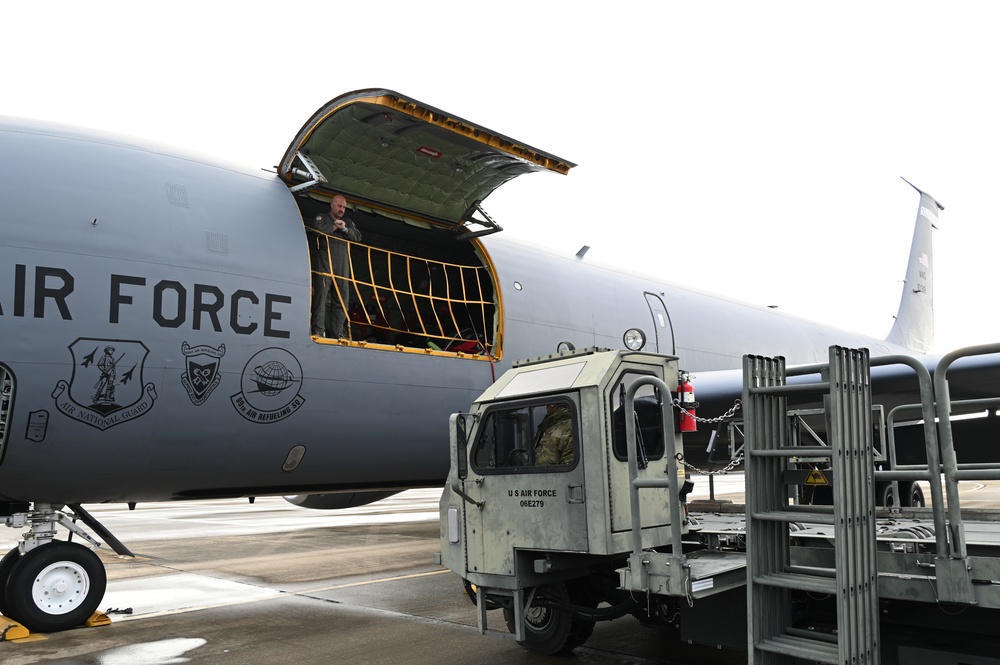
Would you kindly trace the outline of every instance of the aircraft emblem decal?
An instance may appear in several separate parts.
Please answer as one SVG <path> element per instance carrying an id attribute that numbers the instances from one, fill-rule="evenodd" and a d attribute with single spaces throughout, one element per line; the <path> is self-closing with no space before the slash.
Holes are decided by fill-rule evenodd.
<path id="1" fill-rule="evenodd" d="M 184 373 L 181 378 L 181 382 L 193 404 L 199 406 L 205 402 L 221 381 L 221 376 L 219 372 L 219 361 L 226 353 L 225 343 L 216 348 L 206 345 L 192 347 L 184 340 L 181 349 L 186 360 Z"/>
<path id="2" fill-rule="evenodd" d="M 149 351 L 142 341 L 92 338 L 78 338 L 68 347 L 73 357 L 73 373 L 69 380 L 59 380 L 52 394 L 58 410 L 69 417 L 103 430 L 139 417 L 151 409 L 157 396 L 154 383 L 143 383 L 143 366 Z"/>
<path id="3" fill-rule="evenodd" d="M 304 404 L 305 398 L 299 394 L 302 380 L 302 368 L 296 357 L 286 350 L 274 346 L 260 351 L 250 358 L 243 371 L 241 379 L 241 391 L 232 395 L 231 400 L 234 406 L 243 417 L 255 423 L 264 424 L 276 422 L 293 414 Z"/>

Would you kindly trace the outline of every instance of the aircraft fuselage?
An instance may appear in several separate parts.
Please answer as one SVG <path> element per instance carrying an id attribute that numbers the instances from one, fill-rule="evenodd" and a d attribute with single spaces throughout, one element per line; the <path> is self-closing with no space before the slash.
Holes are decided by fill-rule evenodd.
<path id="1" fill-rule="evenodd" d="M 111 137 L 17 121 L 0 123 L 0 200 L 2 204 L 0 247 L 0 365 L 12 379 L 0 464 L 0 499 L 58 504 L 400 488 L 440 483 L 448 472 L 447 415 L 465 408 L 515 359 L 554 353 L 558 343 L 619 348 L 626 328 L 640 327 L 651 337 L 646 349 L 677 354 L 688 371 L 735 368 L 745 352 L 783 354 L 795 363 L 821 360 L 829 343 L 878 347 L 879 341 L 842 333 L 760 308 L 664 284 L 491 236 L 470 244 L 489 261 L 497 307 L 494 332 L 497 368 L 488 359 L 376 346 L 321 343 L 310 337 L 309 241 L 303 226 L 303 205 L 278 178 Z"/>

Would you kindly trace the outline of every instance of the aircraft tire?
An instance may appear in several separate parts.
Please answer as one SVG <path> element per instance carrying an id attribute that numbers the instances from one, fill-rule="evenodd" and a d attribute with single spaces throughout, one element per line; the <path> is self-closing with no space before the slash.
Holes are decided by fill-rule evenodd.
<path id="1" fill-rule="evenodd" d="M 33 632 L 55 632 L 80 626 L 93 614 L 105 594 L 107 583 L 106 572 L 98 556 L 91 550 L 79 544 L 54 541 L 27 552 L 13 568 L 6 586 L 6 597 L 12 617 Z"/>
<path id="2" fill-rule="evenodd" d="M 526 609 L 525 628 L 525 640 L 518 643 L 527 650 L 546 655 L 552 655 L 561 651 L 566 645 L 571 632 L 572 616 L 568 606 L 569 601 L 565 588 L 561 583 L 537 587 L 531 608 Z M 503 612 L 510 634 L 517 634 L 513 608 L 504 608 Z M 556 605 L 538 604 L 551 599 Z"/>
<path id="3" fill-rule="evenodd" d="M 891 483 L 881 484 L 881 491 L 876 494 L 879 506 L 890 508 L 895 507 L 897 503 L 893 492 Z"/>
<path id="4" fill-rule="evenodd" d="M 16 546 L 0 558 L 0 615 L 10 617 L 8 604 L 6 601 L 6 587 L 12 571 L 16 564 L 20 562 L 20 556 L 19 547 Z"/>
<path id="5" fill-rule="evenodd" d="M 908 507 L 926 507 L 926 502 L 921 486 L 916 482 L 912 482 L 910 485 L 909 491 L 904 494 L 904 505 Z M 902 489 L 900 494 L 903 494 Z"/>

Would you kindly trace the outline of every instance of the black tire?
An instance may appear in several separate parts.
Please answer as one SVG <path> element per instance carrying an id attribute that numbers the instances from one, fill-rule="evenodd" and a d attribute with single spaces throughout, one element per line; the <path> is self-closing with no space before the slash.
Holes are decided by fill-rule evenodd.
<path id="1" fill-rule="evenodd" d="M 6 601 L 6 588 L 7 582 L 13 569 L 20 561 L 20 556 L 19 547 L 16 546 L 0 558 L 0 614 L 11 618 L 9 612 L 9 607 Z"/>
<path id="2" fill-rule="evenodd" d="M 880 506 L 891 508 L 896 506 L 895 496 L 892 490 L 892 483 L 886 483 L 881 486 L 881 491 L 876 494 Z"/>
<path id="3" fill-rule="evenodd" d="M 600 599 L 586 577 L 567 584 L 567 595 L 573 605 L 590 609 L 596 609 L 599 604 Z M 584 644 L 594 632 L 596 621 L 592 619 L 584 619 L 577 616 L 572 616 L 569 635 L 563 649 L 563 653 L 569 653 L 575 648 Z"/>
<path id="4" fill-rule="evenodd" d="M 569 634 L 563 648 L 564 652 L 568 653 L 578 646 L 582 646 L 590 637 L 593 633 L 597 622 L 592 620 L 572 619 Z"/>
<path id="5" fill-rule="evenodd" d="M 525 640 L 518 643 L 527 650 L 547 655 L 556 654 L 564 648 L 570 635 L 572 622 L 571 612 L 568 608 L 568 597 L 563 584 L 542 585 L 537 588 L 530 607 L 526 610 L 525 625 Z M 510 634 L 516 634 L 513 608 L 505 608 L 503 612 Z M 550 600 L 556 605 L 548 605 Z"/>
<path id="6" fill-rule="evenodd" d="M 908 507 L 926 507 L 926 502 L 921 486 L 916 482 L 910 483 L 909 491 L 904 491 L 902 485 L 900 491 L 904 499 L 904 505 Z"/>
<path id="7" fill-rule="evenodd" d="M 55 632 L 80 626 L 93 614 L 105 594 L 107 583 L 106 572 L 98 556 L 91 550 L 79 544 L 55 541 L 28 551 L 11 572 L 6 588 L 6 596 L 12 617 L 33 632 Z"/>
<path id="8" fill-rule="evenodd" d="M 472 604 L 478 606 L 477 590 L 473 584 L 467 580 L 463 580 L 464 589 Z M 486 598 L 486 610 L 491 610 L 500 609 L 502 606 L 488 596 Z"/>

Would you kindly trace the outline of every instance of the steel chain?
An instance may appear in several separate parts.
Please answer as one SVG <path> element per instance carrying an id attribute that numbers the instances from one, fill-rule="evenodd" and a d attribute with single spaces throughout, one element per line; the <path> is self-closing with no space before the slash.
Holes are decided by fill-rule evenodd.
<path id="1" fill-rule="evenodd" d="M 673 401 L 673 405 L 688 416 L 697 422 L 706 423 L 718 423 L 732 418 L 736 412 L 740 410 L 742 405 L 740 399 L 736 399 L 733 406 L 725 413 L 719 417 L 711 418 L 703 418 L 691 413 L 684 408 L 676 397 Z M 704 475 L 724 475 L 731 471 L 741 464 L 744 458 L 742 451 L 725 467 L 719 470 L 713 471 L 704 470 L 683 460 L 683 465 L 687 468 L 697 473 Z"/>
<path id="2" fill-rule="evenodd" d="M 713 471 L 704 470 L 686 461 L 682 464 L 687 468 L 702 475 L 725 475 L 734 469 L 742 463 L 744 458 L 744 455 L 741 451 L 727 466 L 719 470 Z"/>
<path id="3" fill-rule="evenodd" d="M 716 423 L 732 418 L 737 411 L 741 409 L 741 399 L 736 399 L 733 406 L 723 415 L 713 418 L 704 418 L 692 413 L 685 409 L 677 398 L 674 398 L 672 404 L 689 417 L 698 422 L 709 424 Z"/>

